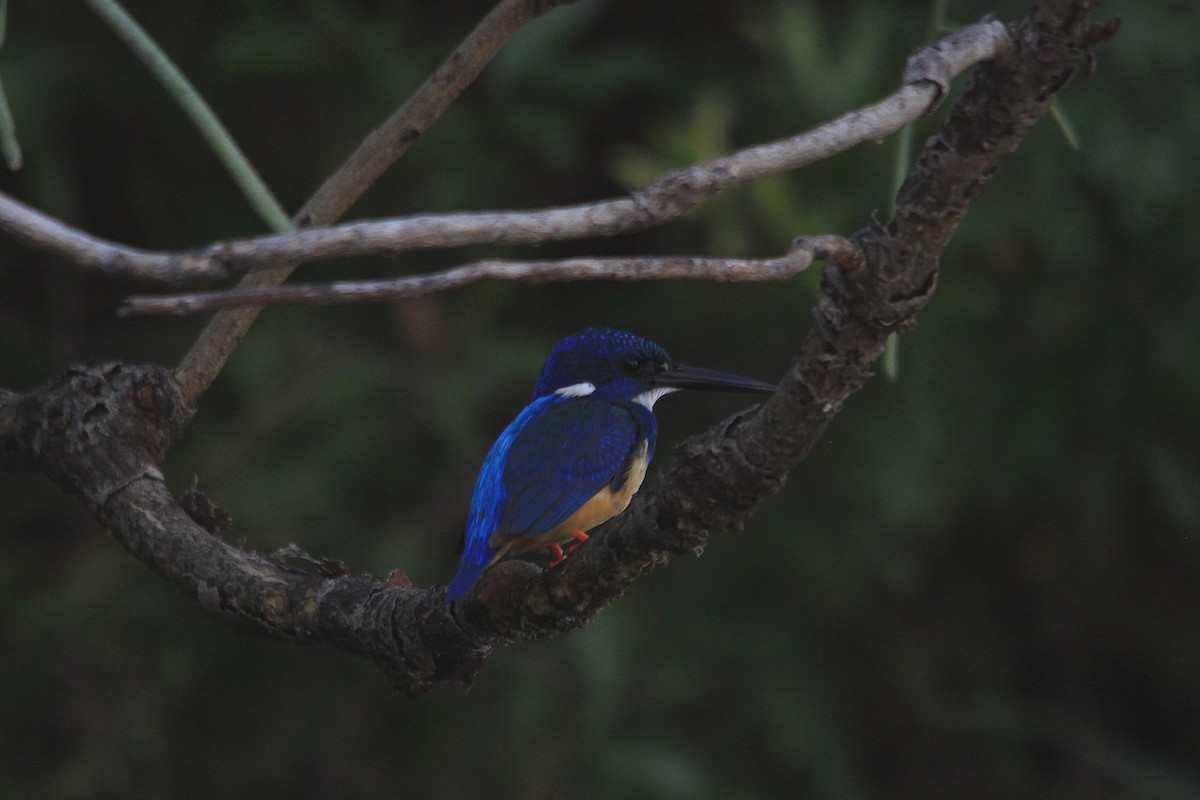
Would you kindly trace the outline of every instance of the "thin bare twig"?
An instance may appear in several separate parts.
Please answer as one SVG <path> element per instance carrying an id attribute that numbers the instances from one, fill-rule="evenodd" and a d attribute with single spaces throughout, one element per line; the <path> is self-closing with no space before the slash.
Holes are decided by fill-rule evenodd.
<path id="1" fill-rule="evenodd" d="M 501 0 L 395 113 L 365 139 L 347 161 L 323 183 L 294 218 L 299 227 L 329 225 L 336 221 L 391 164 L 395 162 L 475 79 L 490 60 L 526 22 L 571 0 Z M 174 377 L 188 401 L 194 401 L 217 377 L 232 352 L 253 323 L 260 309 L 246 308 L 220 312 L 208 324 L 174 370 Z M 276 263 L 272 269 L 245 276 L 238 285 L 243 288 L 281 285 L 293 271 L 298 263 Z"/>
<path id="2" fill-rule="evenodd" d="M 723 190 L 824 159 L 867 141 L 880 140 L 926 113 L 943 95 L 953 77 L 979 62 L 999 57 L 1011 46 L 1003 26 L 997 21 L 968 26 L 916 53 L 910 61 L 901 89 L 879 103 L 849 113 L 809 131 L 672 172 L 628 197 L 572 206 L 526 211 L 438 214 L 348 224 L 221 243 L 185 253 L 151 252 L 121 247 L 60 225 L 52 228 L 31 216 L 31 210 L 0 194 L 0 226 L 36 246 L 53 250 L 80 264 L 104 269 L 113 274 L 163 281 L 176 272 L 181 279 L 218 276 L 255 267 L 271 267 L 270 271 L 239 288 L 279 285 L 298 263 L 326 258 L 481 244 L 531 244 L 624 233 L 670 221 Z M 358 153 L 315 194 L 296 219 L 310 225 L 328 225 L 382 172 L 383 154 L 397 158 L 435 116 L 452 97 L 442 93 L 445 77 L 438 72 L 396 115 L 364 142 Z M 188 374 L 215 334 L 200 341 L 178 369 L 181 376 Z M 215 318 L 213 331 L 224 326 Z"/>
<path id="3" fill-rule="evenodd" d="M 33 247 L 62 257 L 79 266 L 92 268 L 114 277 L 133 277 L 150 282 L 176 284 L 192 279 L 229 277 L 231 273 L 212 260 L 147 251 L 120 245 L 91 235 L 72 227 L 5 194 L 0 192 L 0 228 Z"/>
<path id="4" fill-rule="evenodd" d="M 813 261 L 813 249 L 820 241 L 840 238 L 827 236 L 797 240 L 787 256 L 770 259 L 731 259 L 688 257 L 580 258 L 520 262 L 495 260 L 476 262 L 437 273 L 383 280 L 304 284 L 154 296 L 134 296 L 127 299 L 118 313 L 123 316 L 166 314 L 180 316 L 209 312 L 223 308 L 263 305 L 320 304 L 397 300 L 459 288 L 485 280 L 508 280 L 532 283 L 565 282 L 588 280 L 643 281 L 654 280 L 707 280 L 721 282 L 751 282 L 784 280 L 806 269 Z"/>
<path id="5" fill-rule="evenodd" d="M 941 98 L 953 77 L 979 62 L 1005 53 L 1010 45 L 1004 26 L 995 21 L 971 25 L 922 50 L 911 58 L 902 88 L 883 100 L 792 137 L 752 147 L 669 173 L 628 197 L 578 205 L 529 211 L 439 214 L 352 223 L 282 235 L 257 237 L 215 244 L 189 254 L 195 259 L 213 258 L 234 270 L 283 261 L 300 262 L 355 255 L 392 254 L 413 250 L 484 244 L 533 244 L 629 232 L 671 221 L 721 191 L 822 160 L 867 141 L 881 140 L 929 111 Z"/>

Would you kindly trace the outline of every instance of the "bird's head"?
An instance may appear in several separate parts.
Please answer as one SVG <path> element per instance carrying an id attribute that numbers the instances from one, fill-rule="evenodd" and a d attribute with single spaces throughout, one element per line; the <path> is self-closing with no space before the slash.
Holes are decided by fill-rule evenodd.
<path id="1" fill-rule="evenodd" d="M 775 392 L 776 386 L 762 381 L 680 364 L 671 359 L 659 345 L 630 333 L 601 327 L 591 327 L 570 336 L 556 344 L 544 365 L 534 392 L 535 399 L 555 393 L 565 397 L 592 396 L 614 402 L 639 402 L 650 410 L 661 395 L 684 389 Z"/>

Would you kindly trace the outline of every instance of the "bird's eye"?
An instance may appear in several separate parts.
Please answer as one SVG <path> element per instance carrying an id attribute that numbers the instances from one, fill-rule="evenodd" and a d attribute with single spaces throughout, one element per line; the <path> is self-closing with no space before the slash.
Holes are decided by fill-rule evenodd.
<path id="1" fill-rule="evenodd" d="M 643 362 L 639 357 L 630 355 L 622 359 L 621 366 L 628 374 L 636 374 L 640 369 Z"/>

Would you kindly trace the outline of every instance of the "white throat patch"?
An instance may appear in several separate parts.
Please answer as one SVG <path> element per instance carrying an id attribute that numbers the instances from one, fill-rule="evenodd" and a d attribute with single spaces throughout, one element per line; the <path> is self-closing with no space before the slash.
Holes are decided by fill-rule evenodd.
<path id="1" fill-rule="evenodd" d="M 570 398 L 587 396 L 595 392 L 596 386 L 589 382 L 583 382 L 574 384 L 557 389 L 554 393 L 559 396 Z"/>
<path id="2" fill-rule="evenodd" d="M 672 387 L 659 387 L 647 391 L 637 395 L 633 399 L 633 401 L 642 405 L 648 410 L 652 410 L 655 403 L 658 399 L 667 394 L 677 391 L 679 389 Z"/>

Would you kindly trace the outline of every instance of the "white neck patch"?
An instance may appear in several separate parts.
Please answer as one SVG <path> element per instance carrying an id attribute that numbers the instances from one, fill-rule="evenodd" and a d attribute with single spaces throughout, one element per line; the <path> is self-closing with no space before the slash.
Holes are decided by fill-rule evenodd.
<path id="1" fill-rule="evenodd" d="M 564 397 L 570 398 L 587 396 L 595 392 L 596 386 L 588 381 L 570 385 L 555 390 L 554 394 Z"/>
<path id="2" fill-rule="evenodd" d="M 648 410 L 652 410 L 655 403 L 658 399 L 667 394 L 677 391 L 679 389 L 672 387 L 659 387 L 647 391 L 637 395 L 633 399 L 634 402 L 643 405 Z"/>

